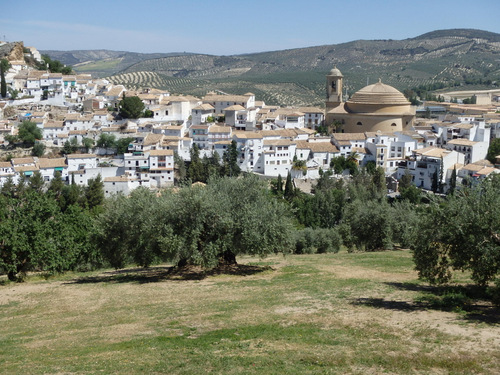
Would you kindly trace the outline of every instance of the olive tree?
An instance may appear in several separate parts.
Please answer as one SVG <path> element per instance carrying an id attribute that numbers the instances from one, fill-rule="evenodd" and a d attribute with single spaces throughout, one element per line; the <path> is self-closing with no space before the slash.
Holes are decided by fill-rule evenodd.
<path id="1" fill-rule="evenodd" d="M 480 285 L 486 285 L 490 280 L 495 280 L 500 272 L 500 177 L 495 177 L 470 187 L 466 187 L 447 198 L 446 202 L 432 202 L 421 219 L 420 232 L 413 245 L 414 258 L 419 275 L 433 283 L 442 283 L 451 280 L 453 270 L 471 271 L 473 281 Z"/>

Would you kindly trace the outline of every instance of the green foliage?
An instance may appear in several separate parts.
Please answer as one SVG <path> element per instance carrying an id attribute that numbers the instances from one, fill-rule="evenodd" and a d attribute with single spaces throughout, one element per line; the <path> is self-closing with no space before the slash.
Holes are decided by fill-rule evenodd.
<path id="1" fill-rule="evenodd" d="M 345 207 L 343 214 L 342 227 L 343 242 L 351 251 L 355 247 L 359 250 L 363 250 L 370 251 L 384 249 L 391 249 L 393 246 L 393 219 L 389 204 L 385 201 L 379 202 L 375 200 L 371 200 L 364 202 L 360 200 L 356 200 Z"/>
<path id="2" fill-rule="evenodd" d="M 167 200 L 158 198 L 155 194 L 145 189 L 140 188 L 133 191 L 130 196 L 116 195 L 107 200 L 104 211 L 98 218 L 97 230 L 94 237 L 94 241 L 100 250 L 103 257 L 115 268 L 120 268 L 132 262 L 145 267 L 165 258 L 161 244 L 169 235 L 168 219 L 166 216 L 169 211 Z"/>
<path id="3" fill-rule="evenodd" d="M 426 211 L 422 213 L 421 232 L 413 245 L 415 263 L 420 277 L 435 283 L 442 283 L 450 280 L 453 270 L 472 271 L 472 280 L 481 285 L 485 285 L 488 281 L 496 279 L 500 271 L 500 179 L 496 177 L 473 186 L 464 188 L 449 196 L 446 202 L 432 202 Z"/>
<path id="4" fill-rule="evenodd" d="M 7 96 L 7 87 L 5 78 L 5 74 L 10 67 L 9 61 L 5 59 L 1 59 L 3 60 L 0 60 L 0 81 L 1 79 L 0 86 L 0 93 L 1 97 L 6 98 Z"/>
<path id="5" fill-rule="evenodd" d="M 488 160 L 492 163 L 494 164 L 496 161 L 496 156 L 500 156 L 500 138 L 495 138 L 490 141 L 490 143 L 486 158 Z"/>
<path id="6" fill-rule="evenodd" d="M 222 158 L 223 164 L 223 176 L 236 177 L 240 175 L 241 170 L 238 164 L 238 159 L 239 153 L 236 142 L 233 139 L 228 149 L 224 153 Z"/>
<path id="7" fill-rule="evenodd" d="M 44 54 L 42 57 L 43 62 L 38 65 L 38 69 L 41 70 L 45 70 L 48 66 L 48 70 L 52 73 L 61 73 L 67 75 L 72 73 L 72 68 L 69 66 L 64 66 L 60 61 L 51 59 L 49 55 Z"/>
<path id="8" fill-rule="evenodd" d="M 337 253 L 340 249 L 342 242 L 341 236 L 336 229 L 330 229 L 318 228 L 320 229 L 305 228 L 305 229 L 295 231 L 295 248 L 294 253 L 297 254 L 330 253 Z"/>
<path id="9" fill-rule="evenodd" d="M 89 179 L 85 191 L 85 195 L 87 206 L 91 210 L 103 205 L 104 201 L 104 184 L 102 180 L 100 175 L 93 179 Z"/>
<path id="10" fill-rule="evenodd" d="M 36 142 L 33 147 L 32 152 L 33 155 L 39 157 L 43 156 L 45 152 L 46 147 L 44 143 L 40 142 Z"/>
<path id="11" fill-rule="evenodd" d="M 94 146 L 95 143 L 93 139 L 89 138 L 83 138 L 82 143 L 83 147 L 85 148 L 87 153 L 88 153 L 90 149 Z"/>
<path id="12" fill-rule="evenodd" d="M 293 199 L 293 198 L 295 195 L 295 188 L 294 188 L 290 172 L 288 172 L 285 184 L 284 193 L 284 197 L 289 200 Z"/>
<path id="13" fill-rule="evenodd" d="M 67 154 L 71 154 L 76 152 L 77 151 L 79 147 L 78 142 L 76 137 L 74 137 L 70 140 L 65 142 L 63 148 L 63 153 Z"/>
<path id="14" fill-rule="evenodd" d="M 128 152 L 129 143 L 130 145 L 134 140 L 135 139 L 131 137 L 127 137 L 125 138 L 121 138 L 116 142 L 117 154 L 123 154 L 127 152 Z"/>
<path id="15" fill-rule="evenodd" d="M 331 159 L 330 166 L 334 170 L 335 174 L 342 174 L 345 170 L 349 170 L 350 175 L 354 176 L 358 174 L 358 165 L 356 159 L 356 154 L 353 154 L 346 158 L 342 155 Z"/>
<path id="16" fill-rule="evenodd" d="M 406 168 L 404 173 L 399 182 L 399 189 L 402 190 L 409 188 L 411 185 L 412 187 L 412 176 L 408 168 Z"/>
<path id="17" fill-rule="evenodd" d="M 419 204 L 422 198 L 422 193 L 420 189 L 413 185 L 408 186 L 410 187 L 400 189 L 400 195 L 401 199 L 406 200 L 412 203 L 413 204 Z"/>
<path id="18" fill-rule="evenodd" d="M 289 251 L 291 244 L 291 223 L 289 211 L 285 203 L 277 201 L 268 194 L 266 185 L 253 176 L 239 179 L 228 178 L 212 180 L 205 186 L 185 187 L 174 193 L 166 191 L 159 197 L 154 194 L 142 189 L 134 191 L 129 198 L 118 196 L 108 201 L 105 211 L 99 217 L 99 230 L 95 241 L 106 259 L 115 267 L 121 267 L 125 264 L 132 261 L 141 266 L 147 266 L 159 260 L 176 262 L 180 264 L 197 264 L 206 267 L 212 267 L 221 263 L 234 263 L 237 255 L 244 254 L 264 256 L 270 253 Z"/>
<path id="19" fill-rule="evenodd" d="M 36 141 L 42 139 L 42 133 L 41 129 L 37 127 L 36 123 L 26 120 L 20 124 L 18 131 L 18 138 L 26 145 L 30 147 L 34 145 Z"/>
<path id="20" fill-rule="evenodd" d="M 16 186 L 8 182 L 3 185 L 0 198 L 0 271 L 7 273 L 10 280 L 15 281 L 22 280 L 24 274 L 29 271 L 59 272 L 77 268 L 84 262 L 88 262 L 92 257 L 96 259 L 95 250 L 89 241 L 89 236 L 93 229 L 92 220 L 87 211 L 75 206 L 63 212 L 51 193 L 44 194 L 43 189 L 43 180 L 40 174 L 35 173 L 29 180 L 27 185 L 23 180 Z"/>
<path id="21" fill-rule="evenodd" d="M 187 176 L 186 164 L 184 160 L 179 156 L 177 152 L 174 152 L 174 163 L 176 168 L 176 172 L 177 172 L 175 177 L 176 183 L 177 185 L 181 185 L 185 183 Z"/>
<path id="22" fill-rule="evenodd" d="M 101 133 L 101 134 L 98 139 L 96 145 L 103 148 L 108 149 L 116 147 L 116 138 L 114 134 Z"/>
<path id="23" fill-rule="evenodd" d="M 124 118 L 136 119 L 141 117 L 145 109 L 145 105 L 139 97 L 135 96 L 127 97 L 125 95 L 119 103 L 119 114 Z"/>

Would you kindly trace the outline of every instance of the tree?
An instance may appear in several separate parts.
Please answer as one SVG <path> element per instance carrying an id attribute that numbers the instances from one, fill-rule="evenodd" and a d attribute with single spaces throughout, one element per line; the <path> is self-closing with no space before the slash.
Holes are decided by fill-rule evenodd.
<path id="1" fill-rule="evenodd" d="M 341 229 L 344 243 L 347 247 L 352 249 L 355 247 L 359 250 L 373 251 L 379 249 L 391 249 L 393 245 L 393 219 L 389 204 L 385 201 L 370 200 L 365 202 L 357 200 L 345 206 L 343 214 Z"/>
<path id="2" fill-rule="evenodd" d="M 240 179 L 224 178 L 210 181 L 205 187 L 194 186 L 181 189 L 178 193 L 170 195 L 173 200 L 171 212 L 172 231 L 175 235 L 167 242 L 168 252 L 176 257 L 180 264 L 197 264 L 207 267 L 236 262 L 236 256 L 243 254 L 264 256 L 269 253 L 288 252 L 291 246 L 291 219 L 288 207 L 282 200 L 278 200 L 269 195 L 266 184 L 252 174 Z"/>
<path id="3" fill-rule="evenodd" d="M 127 138 L 121 138 L 116 142 L 117 154 L 123 154 L 127 152 L 128 152 L 128 148 L 130 144 L 134 141 L 134 138 L 130 137 L 125 137 Z"/>
<path id="4" fill-rule="evenodd" d="M 159 261 L 171 261 L 179 265 L 196 264 L 205 267 L 212 267 L 221 264 L 234 264 L 239 253 L 262 256 L 272 253 L 289 251 L 291 246 L 291 219 L 287 204 L 268 195 L 266 183 L 253 176 L 246 176 L 240 179 L 225 178 L 219 179 L 211 179 L 206 186 L 186 186 L 175 192 L 165 191 L 159 196 L 145 189 L 135 189 L 129 197 L 115 196 L 108 200 L 103 213 L 99 215 L 95 240 L 103 255 L 113 266 L 118 268 L 132 262 L 142 266 L 147 266 Z"/>
<path id="5" fill-rule="evenodd" d="M 500 138 L 495 138 L 490 141 L 490 143 L 486 158 L 488 160 L 492 163 L 496 163 L 496 156 L 500 156 Z"/>
<path id="6" fill-rule="evenodd" d="M 70 140 L 65 142 L 63 148 L 63 152 L 66 154 L 70 154 L 75 153 L 78 149 L 79 148 L 77 139 L 78 138 L 74 137 Z"/>
<path id="7" fill-rule="evenodd" d="M 94 146 L 95 143 L 93 139 L 89 138 L 83 138 L 82 143 L 83 147 L 85 148 L 87 153 L 88 153 L 90 149 Z"/>
<path id="8" fill-rule="evenodd" d="M 284 193 L 284 197 L 289 200 L 291 200 L 294 196 L 294 188 L 290 172 L 288 172 L 285 184 Z"/>
<path id="9" fill-rule="evenodd" d="M 26 120 L 24 120 L 19 127 L 18 132 L 18 138 L 26 145 L 30 147 L 34 145 L 36 141 L 42 139 L 42 131 L 37 127 L 36 123 Z"/>
<path id="10" fill-rule="evenodd" d="M 119 114 L 124 118 L 136 119 L 140 117 L 143 113 L 145 108 L 144 104 L 140 98 L 136 96 L 127 97 L 124 95 L 122 99 L 119 103 Z"/>
<path id="11" fill-rule="evenodd" d="M 496 176 L 470 187 L 466 187 L 449 196 L 445 203 L 440 200 L 434 200 L 422 214 L 422 220 L 420 226 L 420 234 L 416 239 L 412 247 L 416 267 L 420 277 L 434 283 L 444 283 L 450 280 L 454 271 L 471 271 L 473 281 L 480 285 L 487 285 L 488 281 L 498 279 L 500 272 L 500 178 Z"/>
<path id="12" fill-rule="evenodd" d="M 377 167 L 372 177 L 373 186 L 377 194 L 384 195 L 387 193 L 387 188 L 384 169 L 381 167 Z"/>
<path id="13" fill-rule="evenodd" d="M 97 146 L 103 148 L 108 149 L 116 147 L 116 139 L 115 135 L 111 134 L 101 133 L 97 141 Z"/>
<path id="14" fill-rule="evenodd" d="M 432 181 L 431 190 L 435 193 L 437 193 L 439 189 L 439 177 L 438 170 L 436 169 L 433 174 L 432 177 Z"/>
<path id="15" fill-rule="evenodd" d="M 193 144 L 190 150 L 190 162 L 187 171 L 187 177 L 193 182 L 203 181 L 203 166 L 199 154 L 199 149 L 197 144 Z"/>
<path id="16" fill-rule="evenodd" d="M 399 181 L 399 190 L 402 191 L 412 186 L 412 176 L 408 168 L 406 168 L 404 173 L 400 180 Z"/>
<path id="17" fill-rule="evenodd" d="M 39 157 L 43 156 L 43 155 L 45 152 L 46 147 L 44 143 L 40 142 L 36 142 L 33 147 L 32 152 L 33 155 Z"/>
<path id="18" fill-rule="evenodd" d="M 277 182 L 276 185 L 276 189 L 278 196 L 283 196 L 283 183 L 281 174 L 278 174 Z"/>
<path id="19" fill-rule="evenodd" d="M 223 157 L 223 168 L 225 177 L 226 176 L 232 177 L 236 177 L 242 172 L 238 164 L 238 160 L 239 152 L 237 148 L 237 144 L 233 139 L 228 149 L 224 152 Z"/>
<path id="20" fill-rule="evenodd" d="M 104 201 L 104 185 L 99 174 L 96 178 L 87 180 L 89 181 L 85 190 L 85 194 L 87 205 L 89 209 L 93 209 L 97 207 L 102 205 Z"/>
<path id="21" fill-rule="evenodd" d="M 3 60 L 0 60 L 0 81 L 1 79 L 0 88 L 0 95 L 4 98 L 8 97 L 7 96 L 7 87 L 5 78 L 5 74 L 8 70 L 10 67 L 9 61 L 5 59 L 1 59 Z"/>
<path id="22" fill-rule="evenodd" d="M 174 152 L 174 162 L 176 169 L 176 179 L 177 185 L 181 185 L 185 182 L 187 174 L 186 165 L 185 161 L 179 156 L 177 152 Z"/>
<path id="23" fill-rule="evenodd" d="M 28 188 L 21 193 L 18 191 L 15 197 L 0 196 L 0 257 L 0 269 L 8 275 L 9 280 L 21 281 L 25 272 L 35 270 L 49 272 L 60 272 L 76 268 L 82 259 L 88 259 L 93 250 L 88 239 L 92 231 L 92 221 L 85 211 L 79 210 L 71 210 L 66 213 L 61 212 L 55 200 L 50 196 L 34 189 Z"/>
<path id="24" fill-rule="evenodd" d="M 448 192 L 450 194 L 454 194 L 456 187 L 457 177 L 456 166 L 454 166 L 450 180 L 450 186 Z"/>
<path id="25" fill-rule="evenodd" d="M 49 55 L 43 54 L 42 57 L 43 62 L 38 65 L 38 69 L 40 70 L 44 70 L 48 69 L 51 73 L 61 73 L 67 75 L 72 73 L 72 69 L 70 66 L 66 66 L 60 62 L 61 61 L 51 59 Z"/>

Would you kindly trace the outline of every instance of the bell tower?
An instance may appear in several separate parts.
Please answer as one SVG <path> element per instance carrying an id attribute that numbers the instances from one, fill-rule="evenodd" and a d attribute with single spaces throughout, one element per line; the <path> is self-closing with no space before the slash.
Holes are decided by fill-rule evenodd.
<path id="1" fill-rule="evenodd" d="M 329 73 L 326 77 L 327 79 L 327 83 L 326 92 L 327 96 L 326 103 L 326 108 L 333 108 L 339 105 L 342 101 L 342 95 L 343 75 L 337 67 L 334 67 Z"/>

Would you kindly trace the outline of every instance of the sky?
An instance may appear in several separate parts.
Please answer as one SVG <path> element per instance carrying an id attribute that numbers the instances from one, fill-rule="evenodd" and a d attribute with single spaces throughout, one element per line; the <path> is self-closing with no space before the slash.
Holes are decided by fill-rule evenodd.
<path id="1" fill-rule="evenodd" d="M 12 41 L 23 41 L 25 46 L 33 46 L 40 50 L 76 50 L 103 49 L 147 53 L 189 52 L 219 55 L 229 55 L 342 43 L 360 39 L 407 39 L 435 30 L 458 28 L 471 28 L 500 33 L 500 0 L 418 0 L 414 1 L 396 0 L 308 0 L 250 0 L 246 1 L 192 0 L 161 1 L 145 0 L 88 0 L 84 1 L 68 0 L 0 0 L 0 40 Z"/>

